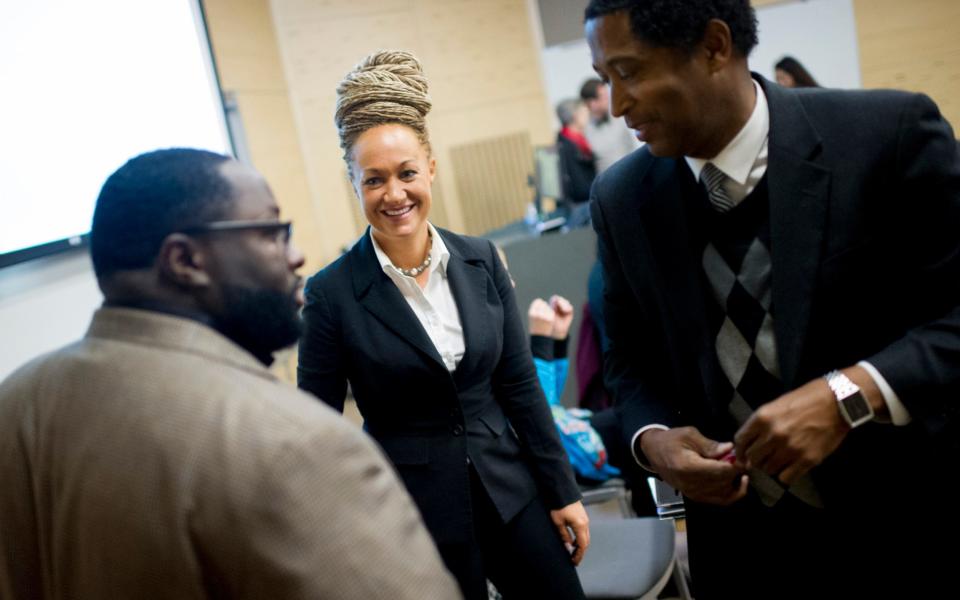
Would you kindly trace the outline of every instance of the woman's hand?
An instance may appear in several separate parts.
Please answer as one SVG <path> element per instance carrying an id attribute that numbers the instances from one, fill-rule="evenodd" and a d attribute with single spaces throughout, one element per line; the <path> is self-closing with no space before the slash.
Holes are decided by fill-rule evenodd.
<path id="1" fill-rule="evenodd" d="M 530 335 L 537 335 L 547 337 L 551 337 L 554 328 L 555 318 L 554 310 L 547 302 L 540 298 L 536 298 L 531 304 L 528 310 L 529 328 Z"/>
<path id="2" fill-rule="evenodd" d="M 550 511 L 550 516 L 559 533 L 561 538 L 571 553 L 571 558 L 574 565 L 579 565 L 583 558 L 590 543 L 589 524 L 589 519 L 581 500 L 559 509 Z"/>
<path id="3" fill-rule="evenodd" d="M 556 340 L 565 340 L 568 336 L 574 315 L 573 305 L 565 298 L 559 295 L 555 295 L 550 298 L 550 304 L 555 316 L 551 336 Z"/>

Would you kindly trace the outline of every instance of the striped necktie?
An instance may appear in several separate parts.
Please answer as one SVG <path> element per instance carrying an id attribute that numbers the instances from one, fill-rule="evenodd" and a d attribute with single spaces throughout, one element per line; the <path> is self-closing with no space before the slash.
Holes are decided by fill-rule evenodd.
<path id="1" fill-rule="evenodd" d="M 733 208 L 735 204 L 722 184 L 726 181 L 727 177 L 721 170 L 711 163 L 706 163 L 701 172 L 700 177 L 707 190 L 710 203 L 717 212 L 724 213 Z"/>

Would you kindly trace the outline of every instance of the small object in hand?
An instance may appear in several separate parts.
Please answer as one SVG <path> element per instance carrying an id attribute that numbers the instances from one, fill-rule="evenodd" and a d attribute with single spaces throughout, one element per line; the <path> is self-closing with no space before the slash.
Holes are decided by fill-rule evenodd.
<path id="1" fill-rule="evenodd" d="M 726 462 L 733 465 L 736 461 L 736 456 L 735 451 L 736 450 L 732 449 L 719 458 L 719 460 Z"/>

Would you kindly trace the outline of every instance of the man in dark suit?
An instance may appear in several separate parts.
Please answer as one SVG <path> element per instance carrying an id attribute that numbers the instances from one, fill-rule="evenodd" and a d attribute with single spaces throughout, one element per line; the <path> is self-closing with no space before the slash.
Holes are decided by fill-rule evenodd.
<path id="1" fill-rule="evenodd" d="M 639 462 L 681 491 L 687 499 L 691 567 L 697 598 L 788 597 L 914 594 L 919 587 L 939 588 L 951 553 L 932 550 L 939 538 L 957 532 L 956 517 L 946 503 L 954 471 L 948 459 L 956 452 L 955 413 L 960 388 L 960 161 L 950 128 L 928 97 L 889 91 L 788 91 L 748 72 L 747 56 L 756 42 L 756 20 L 747 0 L 593 0 L 586 10 L 586 31 L 596 71 L 611 85 L 611 108 L 648 144 L 609 169 L 594 183 L 592 212 L 605 273 L 605 307 L 610 344 L 605 368 L 625 436 Z"/>

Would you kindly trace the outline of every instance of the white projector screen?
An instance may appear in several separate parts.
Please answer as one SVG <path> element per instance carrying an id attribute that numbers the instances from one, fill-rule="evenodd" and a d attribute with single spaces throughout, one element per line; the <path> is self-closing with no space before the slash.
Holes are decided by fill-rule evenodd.
<path id="1" fill-rule="evenodd" d="M 142 152 L 165 147 L 195 147 L 232 155 L 221 96 L 198 0 L 33 0 L 21 2 L 0 2 L 0 81 L 4 90 L 0 97 L 0 202 L 4 212 L 0 222 L 0 267 L 80 244 L 89 229 L 96 195 L 107 176 L 131 157 Z"/>

